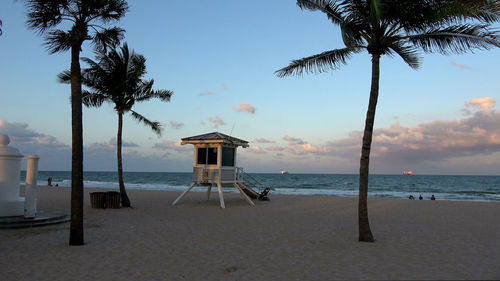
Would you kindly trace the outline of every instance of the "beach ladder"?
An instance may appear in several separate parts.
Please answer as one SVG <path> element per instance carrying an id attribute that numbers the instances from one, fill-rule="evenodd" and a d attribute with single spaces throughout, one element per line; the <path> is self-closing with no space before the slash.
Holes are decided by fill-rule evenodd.
<path id="1" fill-rule="evenodd" d="M 265 197 L 268 193 L 270 189 L 271 188 L 267 188 L 261 183 L 253 177 L 247 173 L 246 173 L 242 170 L 239 171 L 240 175 L 240 183 L 239 185 L 242 190 L 248 195 L 252 198 L 255 199 L 260 198 L 261 196 Z M 255 191 L 258 190 L 258 192 Z"/>

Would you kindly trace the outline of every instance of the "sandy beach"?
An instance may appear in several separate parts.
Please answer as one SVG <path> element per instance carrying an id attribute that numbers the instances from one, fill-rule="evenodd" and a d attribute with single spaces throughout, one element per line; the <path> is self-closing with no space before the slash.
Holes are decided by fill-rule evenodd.
<path id="1" fill-rule="evenodd" d="M 226 209 L 220 209 L 216 193 L 207 202 L 205 193 L 190 193 L 174 207 L 170 204 L 180 192 L 128 190 L 133 208 L 109 209 L 91 209 L 88 193 L 97 190 L 85 188 L 85 246 L 68 247 L 69 223 L 26 229 L 0 229 L 0 264 L 1 280 L 285 280 L 386 279 L 500 279 L 500 225 L 499 220 L 500 204 L 492 202 L 414 201 L 399 199 L 369 199 L 370 223 L 376 239 L 376 243 L 358 243 L 357 238 L 357 198 L 340 197 L 271 195 L 271 202 L 255 201 L 256 207 L 251 207 L 236 193 L 225 193 Z M 39 210 L 69 212 L 70 188 L 39 187 Z"/>

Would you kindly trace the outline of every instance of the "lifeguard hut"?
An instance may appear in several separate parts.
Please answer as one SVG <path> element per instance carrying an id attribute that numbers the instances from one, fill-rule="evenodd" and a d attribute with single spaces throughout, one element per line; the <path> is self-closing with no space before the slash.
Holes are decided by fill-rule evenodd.
<path id="1" fill-rule="evenodd" d="M 223 197 L 222 186 L 231 186 L 240 192 L 240 193 L 251 206 L 255 206 L 250 198 L 257 198 L 260 194 L 251 188 L 251 184 L 246 181 L 249 176 L 243 172 L 242 168 L 236 166 L 237 152 L 237 147 L 241 145 L 244 149 L 249 146 L 247 141 L 216 132 L 201 135 L 183 138 L 181 144 L 194 144 L 193 179 L 192 184 L 171 204 L 174 205 L 196 185 L 208 186 L 207 201 L 210 197 L 212 186 L 217 186 L 221 208 L 225 208 L 224 198 Z"/>

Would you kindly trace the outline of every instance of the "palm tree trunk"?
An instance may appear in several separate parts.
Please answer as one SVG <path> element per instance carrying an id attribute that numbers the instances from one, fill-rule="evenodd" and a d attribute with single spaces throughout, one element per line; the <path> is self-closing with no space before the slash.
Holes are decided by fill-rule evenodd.
<path id="1" fill-rule="evenodd" d="M 358 213 L 359 237 L 359 241 L 368 242 L 374 242 L 374 238 L 371 231 L 368 218 L 367 197 L 368 187 L 369 165 L 370 154 L 376 109 L 378 97 L 380 72 L 379 71 L 380 55 L 376 54 L 372 54 L 372 75 L 370 95 L 369 103 L 366 118 L 362 146 L 360 164 L 359 192 Z"/>
<path id="2" fill-rule="evenodd" d="M 83 134 L 82 111 L 82 104 L 81 73 L 79 61 L 80 49 L 80 45 L 73 45 L 71 51 L 71 97 L 72 119 L 72 161 L 71 184 L 71 213 L 70 236 L 69 245 L 84 245 L 83 217 Z"/>
<path id="3" fill-rule="evenodd" d="M 123 114 L 122 112 L 118 112 L 118 123 L 117 144 L 117 152 L 118 170 L 118 174 L 119 186 L 122 204 L 123 207 L 131 207 L 130 201 L 127 195 L 123 179 L 122 155 L 122 134 L 123 118 Z"/>

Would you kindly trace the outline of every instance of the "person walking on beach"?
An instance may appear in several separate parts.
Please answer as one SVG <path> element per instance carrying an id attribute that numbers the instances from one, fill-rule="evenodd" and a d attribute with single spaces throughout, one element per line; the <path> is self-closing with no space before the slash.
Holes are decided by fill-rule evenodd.
<path id="1" fill-rule="evenodd" d="M 432 195 L 430 200 L 435 200 L 435 196 L 433 195 Z"/>
<path id="2" fill-rule="evenodd" d="M 48 180 L 48 186 L 52 186 L 52 177 L 49 177 Z"/>
<path id="3" fill-rule="evenodd" d="M 423 198 L 421 194 L 420 193 L 419 200 L 423 200 Z"/>

